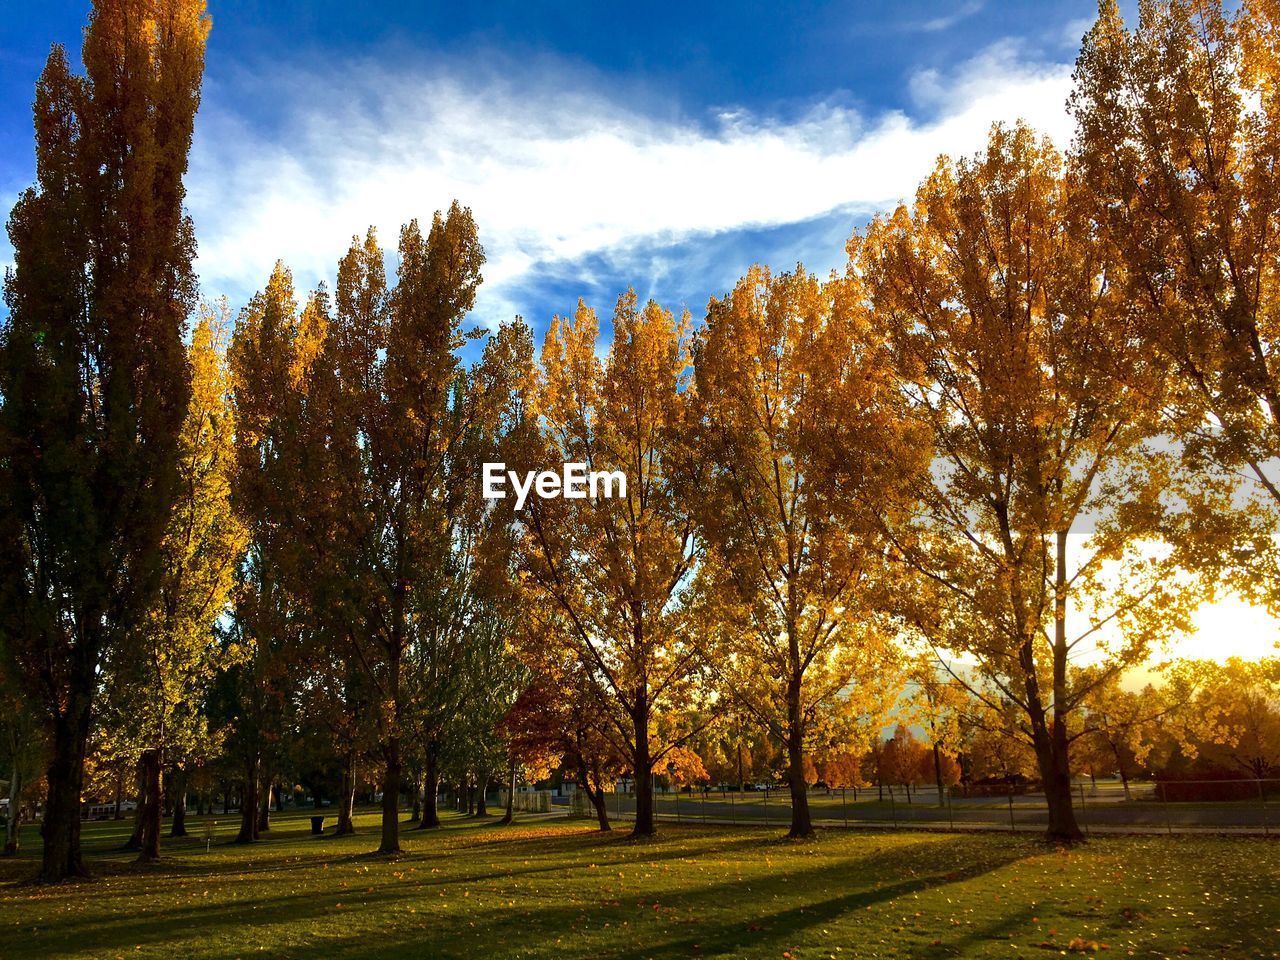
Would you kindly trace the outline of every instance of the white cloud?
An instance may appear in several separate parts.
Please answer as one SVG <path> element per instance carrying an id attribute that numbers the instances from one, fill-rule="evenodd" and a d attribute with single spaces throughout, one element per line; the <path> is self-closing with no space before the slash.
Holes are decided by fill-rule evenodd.
<path id="1" fill-rule="evenodd" d="M 925 32 L 939 32 L 947 30 L 982 10 L 984 3 L 979 0 L 970 0 L 949 14 L 927 20 L 920 24 L 919 29 Z"/>
<path id="2" fill-rule="evenodd" d="M 1074 53 L 1080 49 L 1082 40 L 1094 25 L 1096 18 L 1092 16 L 1072 19 L 1061 28 L 1060 37 L 1060 45 Z"/>
<path id="3" fill-rule="evenodd" d="M 660 115 L 662 105 L 604 89 L 598 79 L 538 66 L 528 83 L 452 64 L 394 73 L 360 63 L 308 74 L 294 72 L 250 77 L 260 97 L 276 103 L 285 121 L 267 134 L 230 111 L 216 86 L 205 99 L 189 180 L 189 201 L 200 239 L 199 270 L 206 292 L 240 294 L 261 285 L 277 257 L 291 266 L 301 288 L 330 275 L 353 234 L 374 223 L 385 246 L 393 247 L 400 224 L 412 217 L 427 218 L 455 197 L 473 209 L 489 256 L 478 312 L 485 322 L 520 311 L 519 290 L 543 264 L 662 245 L 697 235 L 796 223 L 836 211 L 868 213 L 907 198 L 941 152 L 964 153 L 979 149 L 992 121 L 1024 118 L 1064 144 L 1069 130 L 1064 104 L 1069 88 L 1070 65 L 1026 63 L 1012 44 L 997 44 L 948 75 L 918 74 L 909 88 L 925 120 L 897 113 L 868 118 L 846 107 L 824 104 L 785 122 L 739 109 L 721 111 L 707 123 Z"/>

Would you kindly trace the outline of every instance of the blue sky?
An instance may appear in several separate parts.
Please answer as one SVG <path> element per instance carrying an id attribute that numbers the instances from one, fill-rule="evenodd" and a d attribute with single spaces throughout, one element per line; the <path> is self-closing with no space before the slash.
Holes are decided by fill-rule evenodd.
<path id="1" fill-rule="evenodd" d="M 395 4 L 210 0 L 214 23 L 188 188 L 201 246 L 198 267 L 206 295 L 226 294 L 237 307 L 263 283 L 277 257 L 290 265 L 301 290 L 331 275 L 351 236 L 373 223 L 391 247 L 400 224 L 458 200 L 473 207 L 490 260 L 475 316 L 486 325 L 520 312 L 539 330 L 583 295 L 605 315 L 624 287 L 701 316 L 708 296 L 722 292 L 754 261 L 785 269 L 799 260 L 822 272 L 842 263 L 844 239 L 872 213 L 908 196 L 940 152 L 967 153 L 979 148 L 991 121 L 1024 118 L 1063 141 L 1070 134 L 1064 106 L 1075 49 L 1096 8 L 1089 2 L 630 4 L 569 3 Z M 29 108 L 35 81 L 51 41 L 77 51 L 87 3 L 47 0 L 10 9 L 0 21 L 0 205 L 6 210 L 33 172 Z M 0 263 L 12 257 L 0 242 Z"/>

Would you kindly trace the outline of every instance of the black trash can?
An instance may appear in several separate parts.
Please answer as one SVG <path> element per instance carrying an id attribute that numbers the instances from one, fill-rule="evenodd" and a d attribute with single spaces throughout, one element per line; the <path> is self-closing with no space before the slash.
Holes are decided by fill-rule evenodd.
<path id="1" fill-rule="evenodd" d="M 323 822 L 325 818 L 322 814 L 319 816 L 313 816 L 310 818 L 311 826 L 311 833 L 314 835 L 320 835 L 323 831 Z"/>

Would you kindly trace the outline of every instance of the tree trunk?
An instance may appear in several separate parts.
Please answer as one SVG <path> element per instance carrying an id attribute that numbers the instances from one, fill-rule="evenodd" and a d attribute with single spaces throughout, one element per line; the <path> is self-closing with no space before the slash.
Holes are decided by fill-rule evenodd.
<path id="1" fill-rule="evenodd" d="M 791 822 L 788 836 L 794 838 L 811 838 L 814 833 L 810 815 L 804 765 L 803 735 L 804 729 L 800 698 L 800 678 L 797 672 L 788 683 L 787 696 L 788 723 L 787 730 L 788 776 L 792 805 Z"/>
<path id="2" fill-rule="evenodd" d="M 940 756 L 940 748 L 938 743 L 934 742 L 932 747 L 938 806 L 941 808 L 946 806 L 944 795 L 944 789 Z"/>
<path id="3" fill-rule="evenodd" d="M 597 817 L 600 832 L 611 832 L 611 827 L 609 821 L 604 789 L 602 784 L 594 789 L 590 785 L 590 780 L 584 768 L 579 786 L 585 789 L 594 806 Z"/>
<path id="4" fill-rule="evenodd" d="M 83 788 L 84 763 L 91 716 L 91 700 L 89 695 L 73 695 L 65 712 L 59 712 L 54 722 L 53 741 L 53 754 L 47 773 L 48 790 L 41 832 L 43 842 L 41 880 L 55 882 L 70 878 L 87 876 L 81 853 L 81 795 Z"/>
<path id="5" fill-rule="evenodd" d="M 516 783 L 516 764 L 513 758 L 509 763 L 507 782 L 507 795 L 504 814 L 500 821 L 503 824 L 509 824 L 513 822 L 514 816 L 514 794 Z"/>
<path id="6" fill-rule="evenodd" d="M 259 797 L 255 838 L 266 832 L 270 832 L 270 820 L 272 793 L 274 785 L 274 771 L 268 768 L 262 777 L 262 782 Z"/>
<path id="7" fill-rule="evenodd" d="M 1055 591 L 1055 625 L 1053 651 L 1053 673 L 1054 713 L 1052 725 L 1047 724 L 1035 678 L 1034 663 L 1029 642 L 1024 655 L 1024 667 L 1029 673 L 1028 701 L 1032 708 L 1032 732 L 1048 805 L 1048 839 L 1074 843 L 1084 838 L 1074 814 L 1067 731 L 1067 716 L 1063 707 L 1066 697 L 1066 672 L 1068 652 L 1065 623 L 1067 594 L 1066 563 L 1067 533 L 1059 530 L 1056 537 Z"/>
<path id="8" fill-rule="evenodd" d="M 142 849 L 145 827 L 145 823 L 148 783 L 144 757 L 140 756 L 135 768 L 136 802 L 134 812 L 134 821 L 133 828 L 130 838 L 126 840 L 121 849 L 127 851 L 138 851 Z"/>
<path id="9" fill-rule="evenodd" d="M 173 808 L 171 829 L 169 835 L 171 837 L 184 837 L 188 835 L 186 827 L 187 801 L 187 776 L 175 767 L 169 778 L 170 791 L 173 801 Z"/>
<path id="10" fill-rule="evenodd" d="M 413 791 L 413 802 L 410 821 L 414 823 L 419 823 L 421 818 L 422 808 L 423 777 L 419 775 L 414 777 L 413 782 L 414 786 Z"/>
<path id="11" fill-rule="evenodd" d="M 399 853 L 401 849 L 399 842 L 399 794 L 402 782 L 401 735 L 401 661 L 403 649 L 400 641 L 404 612 L 405 581 L 400 580 L 396 589 L 393 613 L 393 637 L 388 652 L 388 691 L 392 712 L 391 716 L 384 720 L 382 753 L 384 758 L 382 811 L 380 844 L 377 852 L 381 854 Z"/>
<path id="12" fill-rule="evenodd" d="M 428 743 L 426 753 L 426 767 L 424 780 L 423 807 L 422 815 L 418 829 L 434 829 L 440 826 L 437 798 L 439 785 L 438 754 L 438 745 L 433 741 Z"/>
<path id="13" fill-rule="evenodd" d="M 123 798 L 123 775 L 117 770 L 115 779 L 114 807 L 113 820 L 123 820 L 122 802 Z"/>
<path id="14" fill-rule="evenodd" d="M 476 805 L 475 816 L 481 818 L 489 816 L 487 809 L 487 799 L 486 795 L 489 778 L 489 770 L 482 770 L 477 773 L 476 800 Z"/>
<path id="15" fill-rule="evenodd" d="M 140 805 L 142 831 L 138 862 L 154 862 L 160 860 L 160 844 L 163 808 L 162 779 L 162 756 L 160 748 L 150 748 L 143 751 L 140 762 L 143 776 L 146 784 L 145 803 Z"/>
<path id="16" fill-rule="evenodd" d="M 593 790 L 588 789 L 588 795 L 592 801 L 597 817 L 599 832 L 611 832 L 611 827 L 608 814 L 605 791 L 601 787 Z"/>
<path id="17" fill-rule="evenodd" d="M 257 782 L 258 764 L 256 759 L 246 762 L 244 783 L 242 787 L 240 809 L 241 826 L 236 839 L 236 843 L 250 843 L 259 839 L 258 822 L 258 805 Z"/>
<path id="18" fill-rule="evenodd" d="M 21 796 L 23 788 L 22 772 L 16 754 L 13 761 L 9 789 L 9 809 L 5 832 L 5 837 L 3 855 L 8 856 L 15 856 L 19 850 L 18 828 L 21 815 Z"/>
<path id="19" fill-rule="evenodd" d="M 341 792 L 339 799 L 338 820 L 336 831 L 336 835 L 346 835 L 355 833 L 353 818 L 354 801 L 356 786 L 356 764 L 354 751 L 348 751 L 344 765 Z"/>
<path id="20" fill-rule="evenodd" d="M 632 715 L 634 730 L 634 770 L 636 794 L 636 814 L 632 835 L 637 837 L 652 836 L 656 833 L 654 809 L 652 762 L 649 739 L 649 705 L 646 689 L 640 689 Z"/>
<path id="21" fill-rule="evenodd" d="M 398 839 L 399 827 L 399 794 L 402 774 L 399 747 L 399 738 L 397 734 L 392 734 L 387 738 L 384 746 L 385 766 L 382 784 L 383 796 L 382 800 L 381 839 L 378 853 L 387 854 L 401 852 Z"/>
<path id="22" fill-rule="evenodd" d="M 1044 782 L 1044 787 L 1048 809 L 1048 826 L 1047 835 L 1049 839 L 1071 843 L 1082 840 L 1083 836 L 1075 817 L 1071 781 L 1064 744 L 1061 749 L 1050 748 L 1044 755 L 1038 749 L 1037 757 Z M 1057 731 L 1044 737 L 1051 742 L 1057 740 Z"/>

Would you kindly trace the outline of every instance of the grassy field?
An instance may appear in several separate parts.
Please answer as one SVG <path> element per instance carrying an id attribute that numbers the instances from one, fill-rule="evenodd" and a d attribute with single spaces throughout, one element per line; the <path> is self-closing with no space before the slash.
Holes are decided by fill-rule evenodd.
<path id="1" fill-rule="evenodd" d="M 0 958 L 231 957 L 417 958 L 714 957 L 830 958 L 1041 957 L 1090 953 L 1121 957 L 1280 957 L 1280 844 L 1269 840 L 1190 837 L 1106 838 L 1073 850 L 1058 850 L 1025 836 L 826 831 L 811 843 L 787 843 L 773 830 L 664 825 L 658 839 L 635 843 L 621 831 L 602 836 L 580 822 L 542 820 L 507 827 L 455 818 L 440 832 L 406 834 L 406 853 L 391 859 L 374 857 L 374 815 L 368 813 L 354 838 L 310 837 L 304 814 L 278 815 L 268 839 L 250 848 L 230 845 L 234 818 L 221 818 L 207 831 L 198 817 L 187 840 L 167 842 L 165 863 L 141 869 L 113 849 L 124 838 L 121 824 L 88 824 L 85 842 L 96 880 L 52 888 L 30 885 L 39 839 L 28 831 L 22 858 L 0 860 Z"/>

